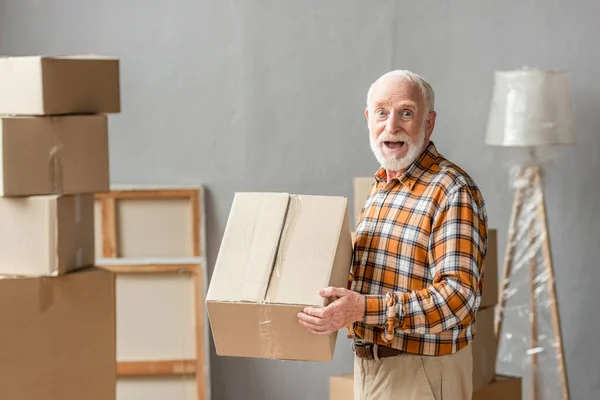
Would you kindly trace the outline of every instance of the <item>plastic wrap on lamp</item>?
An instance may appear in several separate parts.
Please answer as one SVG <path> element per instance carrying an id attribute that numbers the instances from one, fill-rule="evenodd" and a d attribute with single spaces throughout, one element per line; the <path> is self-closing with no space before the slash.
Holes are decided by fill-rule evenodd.
<path id="1" fill-rule="evenodd" d="M 513 181 L 514 189 L 523 191 L 518 201 L 520 212 L 509 232 L 508 243 L 512 268 L 510 274 L 503 283 L 502 295 L 504 304 L 498 307 L 497 311 L 503 310 L 503 321 L 499 329 L 499 343 L 496 366 L 499 374 L 522 376 L 523 398 L 557 400 L 565 399 L 563 383 L 562 347 L 557 331 L 559 323 L 557 314 L 553 314 L 553 307 L 557 306 L 557 299 L 553 291 L 554 278 L 547 266 L 551 257 L 547 239 L 548 233 L 540 213 L 543 202 L 542 186 L 533 184 L 538 167 L 525 165 L 519 168 L 515 167 L 516 176 Z"/>
<path id="2" fill-rule="evenodd" d="M 552 70 L 525 69 L 513 71 L 496 71 L 495 76 L 495 81 L 487 127 L 486 143 L 490 145 L 503 146 L 532 146 L 573 144 L 575 140 L 573 129 L 573 112 L 570 74 L 568 71 Z"/>

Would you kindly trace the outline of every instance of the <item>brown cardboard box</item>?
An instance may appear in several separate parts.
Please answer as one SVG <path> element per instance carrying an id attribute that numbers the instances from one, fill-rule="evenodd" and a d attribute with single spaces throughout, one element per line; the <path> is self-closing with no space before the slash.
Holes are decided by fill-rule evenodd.
<path id="1" fill-rule="evenodd" d="M 94 113 L 120 113 L 120 85 L 119 60 L 115 58 L 95 56 L 68 56 L 60 57 L 29 56 L 25 57 L 0 57 L 0 114 L 29 115 L 48 115 Z"/>
<path id="2" fill-rule="evenodd" d="M 16 278 L 0 278 L 0 344 L 0 399 L 21 400 L 48 399 L 75 400 L 114 400 L 116 395 L 115 294 L 115 279 L 113 273 L 95 268 L 89 268 L 58 277 Z"/>
<path id="3" fill-rule="evenodd" d="M 354 178 L 353 184 L 354 194 L 353 202 L 354 206 L 354 225 L 356 228 L 360 215 L 361 211 L 369 195 L 371 187 L 374 181 L 374 177 L 372 176 L 370 177 L 358 177 Z"/>
<path id="4" fill-rule="evenodd" d="M 0 198 L 0 269 L 1 275 L 43 276 L 63 274 L 81 267 L 93 265 L 95 260 L 94 235 L 94 196 L 90 194 L 67 196 L 36 196 L 21 198 Z"/>
<path id="5" fill-rule="evenodd" d="M 518 377 L 510 377 L 497 375 L 493 381 L 481 389 L 474 391 L 472 400 L 522 400 L 522 379 Z"/>
<path id="6" fill-rule="evenodd" d="M 0 122 L 0 138 L 2 145 L 0 155 L 0 196 L 26 196 L 52 194 L 73 194 L 99 192 L 106 192 L 110 190 L 107 116 L 102 115 L 88 115 L 84 116 L 38 117 L 1 117 Z"/>
<path id="7" fill-rule="evenodd" d="M 474 391 L 472 400 L 522 400 L 521 378 L 515 377 L 508 377 L 497 375 L 491 383 L 481 388 Z M 353 400 L 353 384 L 354 382 L 352 373 L 347 375 L 335 376 L 330 377 L 330 400 Z"/>
<path id="8" fill-rule="evenodd" d="M 496 229 L 488 229 L 488 249 L 485 262 L 484 284 L 482 297 L 480 305 L 480 308 L 484 308 L 498 304 L 499 287 L 498 272 L 498 250 L 497 233 Z"/>
<path id="9" fill-rule="evenodd" d="M 354 381 L 353 374 L 344 374 L 346 375 L 334 376 L 330 377 L 330 393 L 329 400 L 354 400 L 353 385 Z"/>
<path id="10" fill-rule="evenodd" d="M 496 354 L 497 354 L 496 340 L 494 330 L 495 307 L 488 307 L 478 311 L 476 318 L 476 335 L 472 343 L 473 365 L 473 389 L 476 390 L 486 385 L 492 381 L 495 375 Z"/>
<path id="11" fill-rule="evenodd" d="M 327 300 L 318 295 L 319 289 L 329 286 L 346 287 L 351 263 L 352 251 L 347 200 L 343 197 L 292 195 L 285 193 L 237 193 L 234 198 L 207 296 L 207 309 L 218 355 L 295 360 L 322 361 L 332 360 L 337 335 L 321 336 L 312 334 L 298 322 L 297 313 L 307 306 L 324 306 Z"/>

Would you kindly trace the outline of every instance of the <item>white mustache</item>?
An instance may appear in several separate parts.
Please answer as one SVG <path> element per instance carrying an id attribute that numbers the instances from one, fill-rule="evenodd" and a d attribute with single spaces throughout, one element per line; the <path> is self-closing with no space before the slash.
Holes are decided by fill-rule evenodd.
<path id="1" fill-rule="evenodd" d="M 380 144 L 387 141 L 393 141 L 410 142 L 410 137 L 407 135 L 403 133 L 397 134 L 390 134 L 386 132 L 384 132 L 379 136 L 377 140 Z"/>

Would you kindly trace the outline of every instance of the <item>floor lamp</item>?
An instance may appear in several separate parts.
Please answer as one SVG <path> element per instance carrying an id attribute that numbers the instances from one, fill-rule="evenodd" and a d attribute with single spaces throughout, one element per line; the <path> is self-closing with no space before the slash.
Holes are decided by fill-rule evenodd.
<path id="1" fill-rule="evenodd" d="M 509 312 L 506 306 L 508 300 L 516 296 L 514 288 L 520 285 L 529 305 L 515 311 L 527 316 L 529 345 L 525 353 L 515 353 L 513 358 L 529 363 L 531 384 L 530 395 L 533 400 L 540 399 L 540 364 L 538 358 L 541 352 L 555 351 L 556 370 L 561 377 L 551 384 L 560 384 L 560 391 L 555 390 L 563 400 L 569 399 L 569 391 L 563 351 L 561 328 L 548 229 L 540 163 L 537 156 L 540 149 L 558 145 L 569 145 L 575 142 L 572 119 L 572 104 L 570 75 L 568 71 L 524 69 L 520 70 L 496 72 L 486 135 L 486 145 L 523 148 L 529 150 L 529 157 L 518 163 L 514 169 L 513 185 L 515 192 L 508 234 L 495 328 L 498 344 L 504 339 L 509 340 L 514 334 L 503 332 L 503 323 Z M 551 331 L 552 344 L 545 349 L 541 345 L 540 332 L 540 311 L 542 307 L 549 315 Z M 540 299 L 543 293 L 548 299 L 543 306 Z M 521 270 L 523 279 L 516 278 L 516 270 Z"/>

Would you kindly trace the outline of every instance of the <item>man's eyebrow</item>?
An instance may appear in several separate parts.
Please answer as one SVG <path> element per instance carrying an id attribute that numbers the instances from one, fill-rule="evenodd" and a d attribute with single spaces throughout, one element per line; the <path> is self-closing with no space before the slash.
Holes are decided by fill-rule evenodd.
<path id="1" fill-rule="evenodd" d="M 416 109 L 417 107 L 417 103 L 413 101 L 410 100 L 407 100 L 400 102 L 399 105 L 402 109 L 406 107 Z M 374 101 L 374 107 L 389 106 L 394 105 L 388 101 Z"/>

